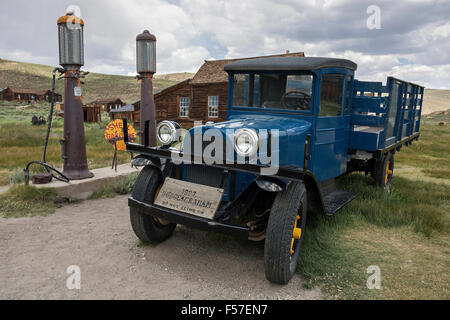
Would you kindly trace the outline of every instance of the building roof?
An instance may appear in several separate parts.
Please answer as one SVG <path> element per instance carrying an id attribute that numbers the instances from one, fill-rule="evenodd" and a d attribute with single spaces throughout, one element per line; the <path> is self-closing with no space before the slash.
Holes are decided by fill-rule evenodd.
<path id="1" fill-rule="evenodd" d="M 119 98 L 108 98 L 104 99 L 98 99 L 93 101 L 87 104 L 113 104 L 118 102 L 123 103 L 123 101 Z"/>
<path id="2" fill-rule="evenodd" d="M 182 86 L 186 84 L 188 84 L 193 80 L 191 79 L 187 79 L 185 80 L 180 82 L 166 88 L 156 93 L 154 96 L 157 97 L 161 95 L 163 95 Z M 132 104 L 134 104 L 133 102 Z M 139 101 L 140 103 L 140 100 Z"/>
<path id="3" fill-rule="evenodd" d="M 27 94 L 42 95 L 47 94 L 47 93 L 52 91 L 48 90 L 38 90 L 25 88 L 13 87 L 9 87 L 3 90 L 9 89 L 14 93 L 23 94 Z"/>
<path id="4" fill-rule="evenodd" d="M 195 84 L 218 83 L 228 82 L 228 74 L 224 71 L 224 67 L 229 64 L 233 62 L 240 61 L 245 61 L 262 58 L 263 57 L 251 57 L 247 58 L 234 59 L 216 60 L 207 60 L 203 65 L 198 71 L 190 83 Z M 295 53 L 290 53 L 275 55 L 271 55 L 263 58 L 280 57 L 304 57 L 304 52 L 297 52 Z"/>
<path id="5" fill-rule="evenodd" d="M 289 71 L 291 70 L 296 71 L 311 71 L 324 68 L 346 68 L 352 70 L 356 70 L 358 65 L 349 60 L 333 58 L 313 57 L 270 57 L 268 58 L 263 58 L 248 60 L 244 60 L 238 61 L 228 64 L 225 68 L 226 71 L 276 71 L 280 70 Z"/>
<path id="6" fill-rule="evenodd" d="M 135 110 L 135 109 L 134 105 L 129 104 L 131 105 L 126 105 L 121 107 L 117 109 L 113 109 L 108 113 L 115 113 L 130 112 L 134 112 Z"/>

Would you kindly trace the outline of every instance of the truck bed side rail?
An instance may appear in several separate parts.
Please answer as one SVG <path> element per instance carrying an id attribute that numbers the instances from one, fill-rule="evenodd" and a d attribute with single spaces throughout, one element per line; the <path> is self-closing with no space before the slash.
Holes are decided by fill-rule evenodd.
<path id="1" fill-rule="evenodd" d="M 351 124 L 353 128 L 350 139 L 350 148 L 357 150 L 372 151 L 382 150 L 420 132 L 420 122 L 422 110 L 424 87 L 397 79 L 392 77 L 388 77 L 386 87 L 380 82 L 372 82 L 355 80 L 351 107 L 352 111 L 351 116 Z"/>

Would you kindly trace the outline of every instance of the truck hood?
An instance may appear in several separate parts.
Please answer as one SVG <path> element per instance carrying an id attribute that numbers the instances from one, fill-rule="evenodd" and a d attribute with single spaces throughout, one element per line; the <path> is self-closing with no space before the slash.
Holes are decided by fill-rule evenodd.
<path id="1" fill-rule="evenodd" d="M 228 121 L 215 124 L 209 127 L 220 129 L 237 129 L 244 128 L 253 129 L 257 131 L 265 129 L 267 130 L 278 129 L 280 132 L 280 136 L 283 133 L 287 135 L 294 135 L 306 131 L 310 129 L 311 125 L 310 123 L 304 120 L 290 118 L 282 116 L 256 115 L 249 116 L 240 116 L 234 119 L 231 119 Z"/>
<path id="2" fill-rule="evenodd" d="M 254 130 L 259 133 L 265 130 L 267 133 L 273 130 L 278 130 L 279 144 L 273 144 L 273 147 L 278 146 L 278 150 L 272 150 L 279 153 L 279 165 L 286 166 L 303 167 L 306 136 L 311 133 L 311 123 L 304 120 L 283 116 L 265 115 L 255 115 L 242 116 L 236 117 L 224 122 L 192 128 L 189 132 L 190 135 L 203 134 L 208 135 L 208 130 L 212 129 L 219 130 L 225 138 L 231 130 L 237 130 L 245 128 Z"/>

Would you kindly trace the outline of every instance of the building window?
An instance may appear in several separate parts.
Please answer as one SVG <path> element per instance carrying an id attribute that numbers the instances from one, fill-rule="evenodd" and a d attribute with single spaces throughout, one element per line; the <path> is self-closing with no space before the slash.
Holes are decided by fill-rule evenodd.
<path id="1" fill-rule="evenodd" d="M 189 97 L 181 97 L 180 100 L 180 117 L 189 117 L 189 104 L 190 100 Z"/>
<path id="2" fill-rule="evenodd" d="M 209 96 L 208 99 L 208 117 L 213 118 L 218 118 L 219 114 L 219 97 L 217 96 Z"/>
<path id="3" fill-rule="evenodd" d="M 345 91 L 345 76 L 341 74 L 326 74 L 322 76 L 322 83 L 320 103 L 320 110 L 319 115 L 320 117 L 339 116 L 343 116 L 343 111 Z"/>

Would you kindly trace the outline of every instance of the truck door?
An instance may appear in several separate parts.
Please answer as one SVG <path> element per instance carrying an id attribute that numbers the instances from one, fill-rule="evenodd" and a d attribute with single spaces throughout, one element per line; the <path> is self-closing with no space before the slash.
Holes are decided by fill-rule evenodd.
<path id="1" fill-rule="evenodd" d="M 313 171 L 318 181 L 323 181 L 331 179 L 341 175 L 345 173 L 347 169 L 347 157 L 349 141 L 349 133 L 350 119 L 349 106 L 345 107 L 346 99 L 349 103 L 351 89 L 352 79 L 351 75 L 336 73 L 323 73 L 321 77 L 320 94 L 320 98 L 318 110 L 316 108 L 316 118 L 313 160 Z"/>

